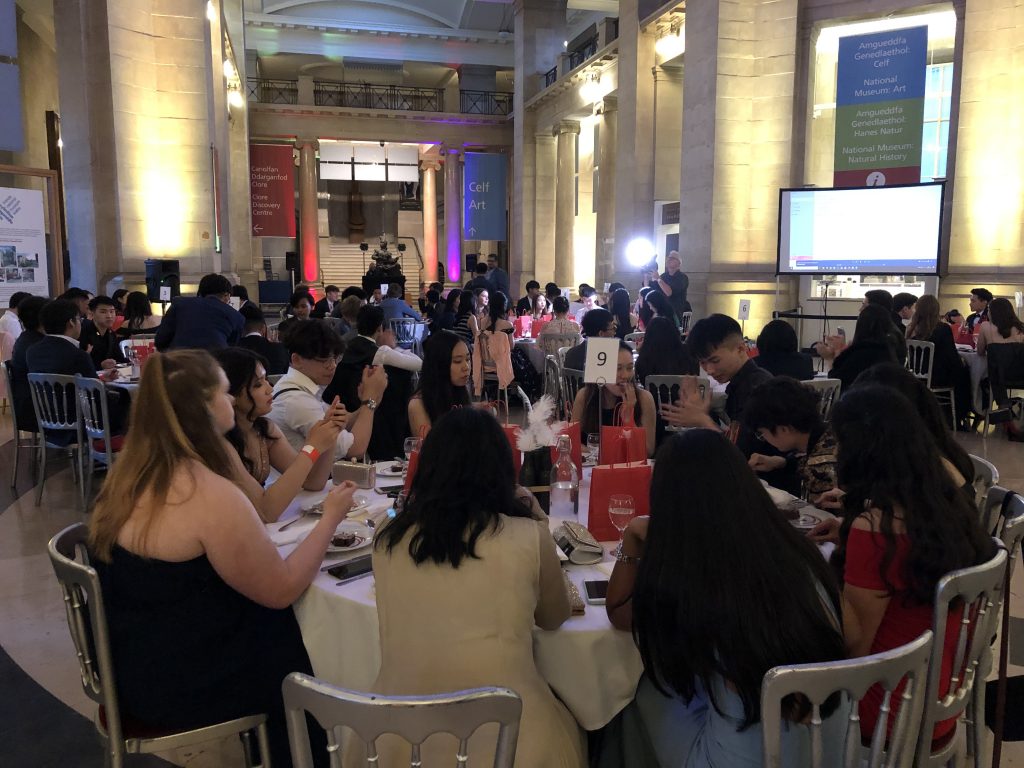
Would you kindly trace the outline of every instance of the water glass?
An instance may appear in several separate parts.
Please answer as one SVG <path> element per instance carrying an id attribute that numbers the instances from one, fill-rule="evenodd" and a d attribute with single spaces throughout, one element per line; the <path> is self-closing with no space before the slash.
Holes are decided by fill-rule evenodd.
<path id="1" fill-rule="evenodd" d="M 417 437 L 409 437 L 404 440 L 403 449 L 407 467 L 411 457 L 412 453 L 419 450 L 421 446 L 421 439 Z"/>
<path id="2" fill-rule="evenodd" d="M 620 533 L 620 542 L 624 534 L 624 531 L 635 514 L 634 498 L 630 495 L 626 494 L 614 494 L 609 497 L 609 517 L 612 524 Z"/>
<path id="3" fill-rule="evenodd" d="M 600 440 L 600 435 L 596 433 L 587 434 L 586 442 L 589 456 L 594 463 L 599 460 Z"/>

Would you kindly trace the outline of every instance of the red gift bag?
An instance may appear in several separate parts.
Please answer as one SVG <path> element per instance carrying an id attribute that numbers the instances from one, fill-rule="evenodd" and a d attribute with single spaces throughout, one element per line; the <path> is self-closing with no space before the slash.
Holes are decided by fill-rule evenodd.
<path id="1" fill-rule="evenodd" d="M 619 541 L 619 532 L 612 523 L 608 514 L 609 498 L 614 494 L 628 494 L 633 497 L 636 516 L 649 515 L 649 500 L 652 469 L 645 461 L 630 464 L 622 464 L 594 467 L 591 477 L 588 518 L 588 528 L 598 541 Z"/>
<path id="2" fill-rule="evenodd" d="M 403 485 L 403 491 L 408 493 L 411 487 L 412 482 L 418 467 L 418 461 L 420 450 L 417 449 L 411 452 Z M 419 437 L 421 442 L 426 438 L 429 428 L 425 426 L 421 428 Z"/>
<path id="3" fill-rule="evenodd" d="M 635 426 L 632 412 L 626 413 L 621 403 L 616 408 L 616 420 L 618 424 L 614 426 L 601 426 L 599 465 L 609 464 L 635 462 L 647 459 L 647 450 L 646 431 L 641 427 Z"/>
<path id="4" fill-rule="evenodd" d="M 582 454 L 582 445 L 580 423 L 577 422 L 569 424 L 559 432 L 559 436 L 566 435 L 570 437 L 571 448 L 570 452 L 573 463 L 576 465 L 577 471 L 582 478 L 583 463 Z M 557 439 L 556 445 L 551 447 L 552 463 L 557 462 Z"/>
<path id="5" fill-rule="evenodd" d="M 520 426 L 512 424 L 502 424 L 501 427 L 510 445 L 515 473 L 515 477 L 518 479 L 522 463 L 522 453 L 518 446 L 518 442 Z"/>
<path id="6" fill-rule="evenodd" d="M 523 315 L 515 318 L 514 327 L 514 334 L 515 338 L 529 338 L 531 334 L 531 329 L 533 322 L 533 317 L 530 315 Z"/>

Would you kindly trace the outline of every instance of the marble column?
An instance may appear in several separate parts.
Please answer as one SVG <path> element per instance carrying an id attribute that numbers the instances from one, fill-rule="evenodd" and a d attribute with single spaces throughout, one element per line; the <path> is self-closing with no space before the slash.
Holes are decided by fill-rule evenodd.
<path id="1" fill-rule="evenodd" d="M 429 282 L 436 281 L 438 276 L 438 233 L 436 173 L 440 168 L 440 164 L 437 160 L 429 159 L 421 163 L 422 174 L 421 185 L 422 210 L 424 238 L 424 279 Z"/>
<path id="2" fill-rule="evenodd" d="M 576 189 L 576 154 L 580 123 L 573 121 L 561 121 L 556 127 L 554 132 L 557 138 L 557 173 L 555 207 L 555 226 L 554 281 L 560 286 L 564 287 L 572 284 L 574 273 L 574 240 Z"/>
<path id="3" fill-rule="evenodd" d="M 532 144 L 535 156 L 535 199 L 528 202 L 532 209 L 534 228 L 531 234 L 533 239 L 534 269 L 532 276 L 542 284 L 550 281 L 554 278 L 555 248 L 555 220 L 556 172 L 557 158 L 555 137 L 550 133 L 536 135 Z"/>
<path id="4" fill-rule="evenodd" d="M 614 271 L 615 229 L 615 194 L 617 125 L 618 99 L 613 96 L 605 96 L 600 109 L 601 119 L 599 137 L 599 144 L 595 149 L 598 167 L 598 176 L 596 230 L 596 269 L 595 284 L 601 286 L 605 282 L 611 282 Z"/>
<path id="5" fill-rule="evenodd" d="M 445 252 L 446 282 L 458 285 L 461 281 L 462 259 L 462 198 L 461 189 L 462 183 L 460 161 L 460 150 L 447 147 L 443 152 L 444 159 Z"/>
<path id="6" fill-rule="evenodd" d="M 319 235 L 317 189 L 317 165 L 316 154 L 319 142 L 314 139 L 301 139 L 295 142 L 300 154 L 299 177 L 299 190 L 300 264 L 302 281 L 308 285 L 320 283 Z"/>

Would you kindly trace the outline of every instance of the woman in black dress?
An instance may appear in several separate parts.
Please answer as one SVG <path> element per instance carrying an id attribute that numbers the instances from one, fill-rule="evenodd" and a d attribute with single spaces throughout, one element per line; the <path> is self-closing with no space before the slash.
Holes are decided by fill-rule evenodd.
<path id="1" fill-rule="evenodd" d="M 934 357 L 931 362 L 932 379 L 931 384 L 933 388 L 953 387 L 955 408 L 959 418 L 964 419 L 971 409 L 971 394 L 970 373 L 957 351 L 951 327 L 940 320 L 940 309 L 938 300 L 934 295 L 925 294 L 918 299 L 907 333 L 908 340 L 928 341 L 934 344 Z"/>
<path id="2" fill-rule="evenodd" d="M 234 425 L 235 415 L 226 377 L 207 351 L 182 350 L 156 355 L 147 362 L 125 446 L 95 502 L 90 523 L 90 551 L 102 585 L 119 698 L 123 713 L 144 725 L 164 729 L 192 729 L 248 715 L 267 714 L 272 764 L 291 766 L 281 690 L 282 679 L 293 671 L 312 672 L 291 606 L 315 578 L 335 530 L 351 508 L 354 484 L 342 483 L 325 498 L 323 516 L 285 560 L 280 556 L 247 496 L 231 481 L 233 449 L 224 436 Z M 320 745 L 313 753 L 326 766 L 325 731 L 315 725 L 310 734 Z"/>

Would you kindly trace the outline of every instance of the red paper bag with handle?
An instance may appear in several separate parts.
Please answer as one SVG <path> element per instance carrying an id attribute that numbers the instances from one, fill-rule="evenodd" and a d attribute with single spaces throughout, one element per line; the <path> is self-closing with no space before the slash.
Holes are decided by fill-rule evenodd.
<path id="1" fill-rule="evenodd" d="M 599 542 L 618 541 L 619 532 L 612 523 L 608 511 L 610 497 L 615 494 L 627 494 L 633 497 L 636 517 L 649 514 L 649 499 L 652 468 L 645 461 L 628 464 L 616 464 L 605 466 L 598 466 L 593 469 L 591 479 L 587 527 Z"/>
<path id="2" fill-rule="evenodd" d="M 570 438 L 571 448 L 570 452 L 573 463 L 576 465 L 577 471 L 582 478 L 583 462 L 582 453 L 581 426 L 579 422 L 569 424 L 558 433 L 559 435 L 568 435 Z M 552 463 L 557 462 L 557 439 L 556 446 L 551 447 Z"/>
<path id="3" fill-rule="evenodd" d="M 519 425 L 509 424 L 502 424 L 501 427 L 510 445 L 515 473 L 515 477 L 518 478 L 521 469 L 522 459 L 522 453 L 518 446 L 518 441 L 520 429 Z"/>
<path id="4" fill-rule="evenodd" d="M 623 409 L 621 403 L 616 408 L 616 426 L 601 426 L 599 464 L 603 465 L 607 464 L 637 462 L 647 458 L 647 442 L 645 429 L 635 425 L 632 410 Z"/>

